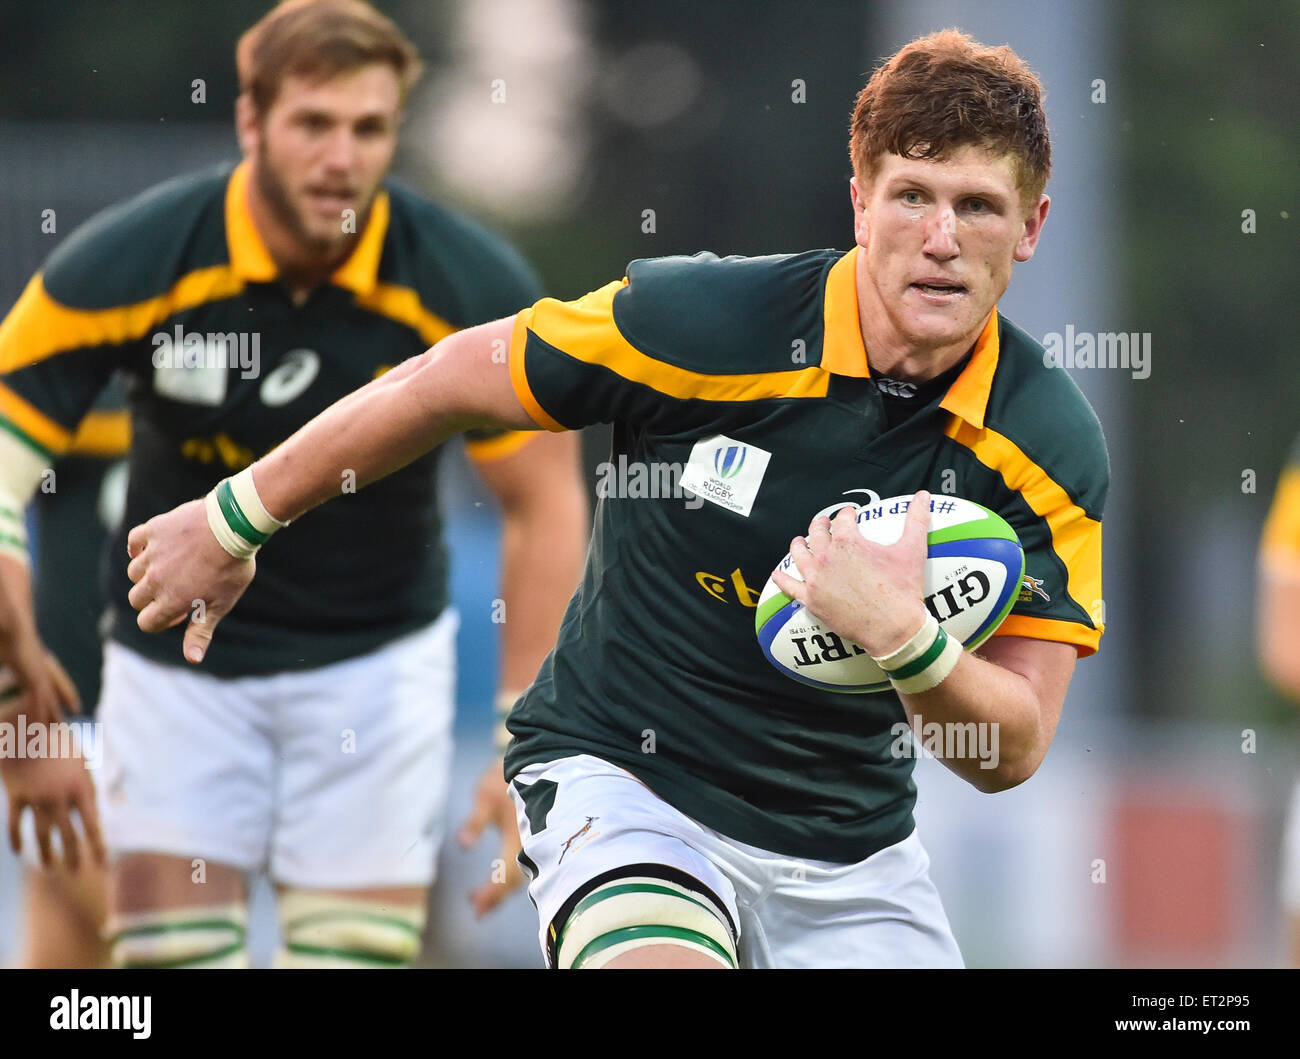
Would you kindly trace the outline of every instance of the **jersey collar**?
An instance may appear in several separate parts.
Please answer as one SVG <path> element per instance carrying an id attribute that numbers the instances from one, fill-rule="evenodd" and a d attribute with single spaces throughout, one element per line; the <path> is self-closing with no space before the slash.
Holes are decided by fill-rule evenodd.
<path id="1" fill-rule="evenodd" d="M 280 274 L 257 229 L 249 210 L 247 198 L 249 173 L 248 162 L 244 161 L 235 168 L 227 185 L 225 204 L 226 236 L 232 272 L 247 282 L 273 282 Z M 363 296 L 372 293 L 377 285 L 379 265 L 390 217 L 389 195 L 381 189 L 374 199 L 365 228 L 353 251 L 329 278 L 331 283 Z"/>
<path id="2" fill-rule="evenodd" d="M 856 246 L 834 264 L 827 275 L 824 298 L 824 332 L 821 367 L 828 372 L 849 377 L 868 378 L 870 373 L 859 319 L 856 280 L 857 256 L 860 248 Z M 995 305 L 978 338 L 970 361 L 950 387 L 940 405 L 979 429 L 983 427 L 987 404 L 999 357 L 998 313 Z"/>

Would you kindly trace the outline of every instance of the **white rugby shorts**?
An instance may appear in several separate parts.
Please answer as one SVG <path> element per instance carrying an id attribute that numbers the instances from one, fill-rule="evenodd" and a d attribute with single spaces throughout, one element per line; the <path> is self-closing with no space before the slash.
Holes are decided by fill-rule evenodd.
<path id="1" fill-rule="evenodd" d="M 305 671 L 222 679 L 195 669 L 158 664 L 115 642 L 106 643 L 99 720 L 103 722 L 103 761 L 96 778 L 102 825 L 110 854 L 154 852 L 209 860 L 247 871 L 266 870 L 275 882 L 298 888 L 343 889 L 431 884 L 444 827 L 452 752 L 457 614 L 450 607 L 435 623 L 359 657 Z"/>
<path id="2" fill-rule="evenodd" d="M 592 755 L 580 755 L 525 767 L 510 783 L 526 857 L 537 869 L 535 874 L 521 861 L 531 878 L 529 894 L 540 916 L 540 944 L 547 960 L 551 924 L 563 907 L 592 880 L 634 865 L 658 865 L 693 877 L 722 904 L 738 939 L 739 966 L 750 968 L 848 968 L 961 967 L 963 962 L 938 894 L 928 875 L 929 859 L 916 833 L 856 864 L 840 864 L 771 853 L 728 838 L 678 812 L 628 772 Z M 535 831 L 520 790 L 540 782 L 555 785 L 533 804 L 549 805 Z"/>

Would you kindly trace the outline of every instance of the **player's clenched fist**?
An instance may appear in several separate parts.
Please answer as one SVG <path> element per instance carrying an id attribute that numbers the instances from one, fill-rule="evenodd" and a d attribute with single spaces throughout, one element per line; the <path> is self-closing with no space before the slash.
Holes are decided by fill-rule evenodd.
<path id="1" fill-rule="evenodd" d="M 139 613 L 137 622 L 141 630 L 155 634 L 189 619 L 183 646 L 184 657 L 195 664 L 202 661 L 218 621 L 231 610 L 255 575 L 255 559 L 234 557 L 219 544 L 210 529 L 204 502 L 196 499 L 133 528 L 128 535 L 128 575 L 134 586 L 127 599 Z"/>
<path id="2" fill-rule="evenodd" d="M 835 632 L 862 645 L 873 656 L 884 656 L 908 640 L 925 620 L 924 593 L 924 570 L 930 514 L 930 495 L 922 490 L 911 499 L 901 539 L 888 547 L 868 540 L 858 532 L 855 508 L 843 507 L 833 520 L 821 516 L 812 522 L 806 538 L 794 538 L 789 551 L 803 580 L 798 580 L 779 570 L 772 577 L 783 593 L 799 602 Z"/>

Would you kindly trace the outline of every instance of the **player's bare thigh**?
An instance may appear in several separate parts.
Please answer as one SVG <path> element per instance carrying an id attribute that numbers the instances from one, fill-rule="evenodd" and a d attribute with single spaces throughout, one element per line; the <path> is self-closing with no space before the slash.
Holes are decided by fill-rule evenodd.
<path id="1" fill-rule="evenodd" d="M 679 945 L 665 944 L 651 946 L 625 953 L 609 961 L 602 969 L 608 970 L 627 969 L 724 969 L 717 959 Z"/>
<path id="2" fill-rule="evenodd" d="M 247 885 L 243 872 L 233 867 L 201 859 L 146 852 L 124 853 L 114 861 L 109 871 L 109 907 L 113 915 L 118 915 L 245 902 L 247 896 Z"/>
<path id="3" fill-rule="evenodd" d="M 346 890 L 315 890 L 310 892 L 372 902 L 379 905 L 392 905 L 408 907 L 423 907 L 428 897 L 428 888 L 416 886 L 397 886 L 395 887 L 380 887 Z M 283 896 L 290 888 L 277 883 L 277 891 Z"/>

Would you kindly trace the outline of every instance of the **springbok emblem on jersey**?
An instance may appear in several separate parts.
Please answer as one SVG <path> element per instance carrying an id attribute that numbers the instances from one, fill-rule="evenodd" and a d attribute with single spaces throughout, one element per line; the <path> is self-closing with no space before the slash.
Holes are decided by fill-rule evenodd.
<path id="1" fill-rule="evenodd" d="M 1026 576 L 1022 583 L 1024 589 L 1031 593 L 1039 596 L 1044 600 L 1050 602 L 1051 598 L 1044 588 L 1044 580 Z"/>

